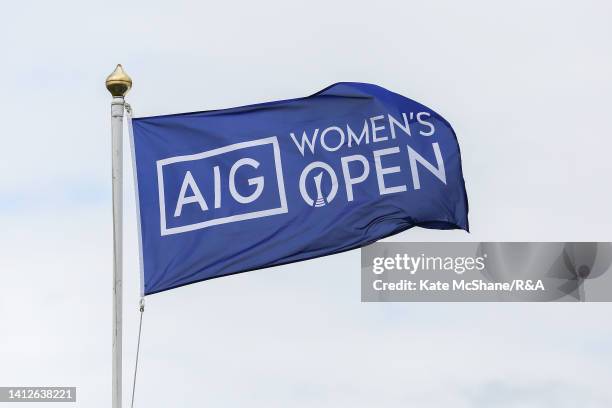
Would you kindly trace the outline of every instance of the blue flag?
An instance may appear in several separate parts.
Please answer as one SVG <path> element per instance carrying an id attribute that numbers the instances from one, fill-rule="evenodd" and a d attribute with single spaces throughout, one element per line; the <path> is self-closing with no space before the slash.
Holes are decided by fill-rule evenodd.
<path id="1" fill-rule="evenodd" d="M 132 120 L 132 142 L 136 173 L 140 228 L 143 293 L 147 295 L 203 280 L 332 254 L 360 247 L 415 226 L 439 229 L 468 229 L 468 206 L 461 166 L 460 150 L 454 131 L 446 120 L 426 106 L 375 85 L 360 83 L 338 83 L 308 97 L 221 110 L 138 118 Z"/>

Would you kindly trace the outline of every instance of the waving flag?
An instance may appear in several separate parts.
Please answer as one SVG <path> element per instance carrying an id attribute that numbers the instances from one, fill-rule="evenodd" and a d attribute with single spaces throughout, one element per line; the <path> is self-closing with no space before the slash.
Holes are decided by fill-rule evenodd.
<path id="1" fill-rule="evenodd" d="M 220 110 L 139 118 L 132 119 L 134 154 L 139 213 L 144 294 L 150 294 L 208 279 L 332 254 L 359 247 L 415 226 L 439 229 L 468 229 L 468 209 L 457 139 L 449 123 L 426 106 L 375 85 L 359 83 L 338 83 L 309 97 Z"/>

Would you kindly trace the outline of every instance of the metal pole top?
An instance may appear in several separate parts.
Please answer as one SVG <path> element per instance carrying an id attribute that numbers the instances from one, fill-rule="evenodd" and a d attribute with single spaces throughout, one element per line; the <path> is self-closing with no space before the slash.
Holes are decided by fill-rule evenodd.
<path id="1" fill-rule="evenodd" d="M 106 87 L 113 97 L 124 97 L 127 92 L 131 89 L 132 85 L 132 80 L 127 74 L 124 70 L 121 64 L 118 64 L 114 71 L 107 77 L 106 82 Z"/>

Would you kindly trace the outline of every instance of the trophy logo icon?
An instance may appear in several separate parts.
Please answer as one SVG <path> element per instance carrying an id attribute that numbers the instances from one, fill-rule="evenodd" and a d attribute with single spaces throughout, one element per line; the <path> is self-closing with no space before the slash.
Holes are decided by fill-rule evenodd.
<path id="1" fill-rule="evenodd" d="M 299 184 L 300 192 L 305 202 L 308 206 L 317 208 L 325 206 L 331 202 L 336 196 L 338 189 L 338 179 L 333 169 L 327 163 L 321 162 L 312 162 L 303 171 L 300 177 Z M 306 187 L 306 183 L 309 173 L 317 168 L 322 170 L 311 179 L 313 180 L 316 193 L 316 197 L 313 201 L 309 194 Z M 332 183 L 324 186 L 322 182 L 324 173 L 327 173 Z M 324 196 L 323 189 L 325 187 L 329 187 L 330 191 Z"/>
<path id="2" fill-rule="evenodd" d="M 315 207 L 321 207 L 326 205 L 321 189 L 321 183 L 323 174 L 322 170 L 318 175 L 313 178 L 315 183 L 316 193 L 317 194 L 315 203 L 314 204 Z"/>

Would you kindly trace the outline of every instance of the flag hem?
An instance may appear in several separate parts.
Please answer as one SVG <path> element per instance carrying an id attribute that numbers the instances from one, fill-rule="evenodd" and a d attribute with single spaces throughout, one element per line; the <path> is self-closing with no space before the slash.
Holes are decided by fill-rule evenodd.
<path id="1" fill-rule="evenodd" d="M 142 242 L 143 238 L 142 235 L 141 218 L 138 181 L 134 136 L 132 123 L 133 113 L 131 105 L 127 111 L 128 138 L 129 138 L 133 172 L 135 196 L 136 218 L 137 226 L 138 246 L 139 248 L 138 255 L 140 283 L 139 285 L 141 298 L 145 296 L 144 285 L 144 260 Z"/>

